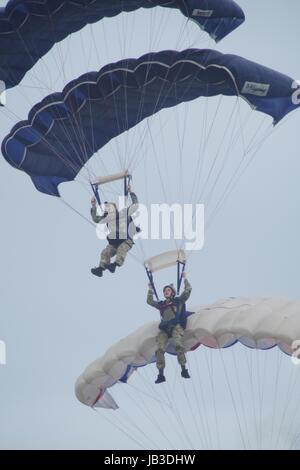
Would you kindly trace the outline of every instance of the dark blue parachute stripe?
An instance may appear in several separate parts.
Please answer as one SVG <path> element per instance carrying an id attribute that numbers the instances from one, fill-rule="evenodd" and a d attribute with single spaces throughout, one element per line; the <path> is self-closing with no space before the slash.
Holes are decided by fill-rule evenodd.
<path id="1" fill-rule="evenodd" d="M 51 94 L 32 108 L 27 121 L 19 122 L 1 144 L 3 155 L 10 164 L 24 171 L 30 175 L 37 189 L 48 194 L 59 196 L 57 187 L 60 182 L 73 180 L 88 159 L 112 139 L 158 111 L 204 96 L 208 97 L 218 95 L 241 96 L 254 108 L 273 117 L 275 124 L 288 113 L 299 106 L 292 101 L 292 96 L 295 91 L 292 79 L 280 73 L 235 55 L 225 55 L 217 51 L 191 49 L 180 52 L 174 51 L 165 51 L 147 54 L 138 59 L 130 59 L 107 65 L 98 72 L 87 73 L 69 83 L 61 93 Z"/>
<path id="2" fill-rule="evenodd" d="M 216 41 L 220 40 L 240 25 L 245 19 L 243 10 L 232 0 L 77 0 L 10 0 L 5 8 L 0 8 L 0 80 L 5 81 L 7 89 L 15 86 L 20 82 L 29 69 L 58 42 L 64 39 L 70 34 L 80 30 L 87 24 L 94 23 L 106 17 L 114 17 L 123 11 L 128 12 L 143 8 L 150 8 L 159 6 L 178 9 L 187 17 L 196 21 L 200 27 L 209 33 Z"/>

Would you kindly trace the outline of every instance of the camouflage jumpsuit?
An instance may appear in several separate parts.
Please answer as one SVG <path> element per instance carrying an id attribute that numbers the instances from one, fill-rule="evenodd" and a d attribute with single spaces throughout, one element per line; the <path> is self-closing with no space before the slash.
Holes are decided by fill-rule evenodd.
<path id="1" fill-rule="evenodd" d="M 183 367 L 186 363 L 186 359 L 184 351 L 184 330 L 179 323 L 171 329 L 171 336 L 170 336 L 164 331 L 160 330 L 156 339 L 157 346 L 156 355 L 156 365 L 159 370 L 165 368 L 165 351 L 170 337 L 172 338 L 175 344 L 178 362 Z M 162 321 L 167 322 L 175 318 L 175 313 L 177 308 L 180 308 L 180 304 L 184 304 L 190 296 L 192 288 L 187 279 L 184 280 L 185 286 L 183 293 L 178 297 L 176 297 L 176 304 L 167 302 L 169 301 L 155 301 L 153 297 L 153 293 L 152 289 L 149 289 L 147 299 L 148 304 L 160 310 Z"/>
<path id="2" fill-rule="evenodd" d="M 116 255 L 115 261 L 118 267 L 122 266 L 129 250 L 133 247 L 134 243 L 128 232 L 128 210 L 131 216 L 138 208 L 138 199 L 135 193 L 131 192 L 130 195 L 132 203 L 130 207 L 118 212 L 117 208 L 115 208 L 116 214 L 113 218 L 108 220 L 106 212 L 101 216 L 97 215 L 97 211 L 96 207 L 91 207 L 91 214 L 92 218 L 95 223 L 106 223 L 110 231 L 107 237 L 108 244 L 101 253 L 100 262 L 100 267 L 104 269 L 111 263 L 111 259 Z M 126 227 L 121 227 L 122 223 L 126 225 Z"/>

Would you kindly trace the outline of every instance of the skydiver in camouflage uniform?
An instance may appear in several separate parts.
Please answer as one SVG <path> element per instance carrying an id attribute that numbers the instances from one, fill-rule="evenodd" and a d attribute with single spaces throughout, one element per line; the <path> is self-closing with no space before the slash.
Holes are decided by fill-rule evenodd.
<path id="1" fill-rule="evenodd" d="M 155 383 L 160 383 L 166 380 L 164 375 L 165 361 L 165 352 L 169 339 L 172 338 L 175 344 L 178 361 L 182 368 L 181 375 L 184 378 L 191 378 L 186 367 L 186 359 L 184 351 L 184 331 L 186 327 L 185 307 L 185 303 L 190 296 L 192 288 L 189 282 L 186 278 L 186 273 L 183 273 L 184 281 L 184 290 L 180 296 L 176 297 L 176 292 L 172 284 L 164 287 L 163 291 L 165 299 L 164 301 L 155 301 L 153 297 L 153 289 L 150 283 L 147 299 L 147 303 L 160 311 L 161 321 L 159 327 L 160 330 L 156 339 L 157 344 L 156 357 L 156 365 L 159 373 Z"/>
<path id="2" fill-rule="evenodd" d="M 106 202 L 104 212 L 100 217 L 97 213 L 96 199 L 92 197 L 91 217 L 95 223 L 102 223 L 107 225 L 109 232 L 107 236 L 108 245 L 101 251 L 100 263 L 99 267 L 93 268 L 91 270 L 92 274 L 102 278 L 103 271 L 107 269 L 114 274 L 116 267 L 121 267 L 124 263 L 127 254 L 134 245 L 133 236 L 140 231 L 139 227 L 136 227 L 131 217 L 138 207 L 138 199 L 135 193 L 131 191 L 131 187 L 129 185 L 128 189 L 131 200 L 131 204 L 128 209 L 127 207 L 118 212 L 117 206 L 111 202 Z M 111 260 L 115 255 L 115 260 L 113 263 Z"/>

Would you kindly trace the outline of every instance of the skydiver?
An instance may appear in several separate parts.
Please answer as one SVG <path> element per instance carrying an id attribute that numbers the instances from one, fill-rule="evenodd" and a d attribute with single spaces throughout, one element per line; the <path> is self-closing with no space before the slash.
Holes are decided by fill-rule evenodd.
<path id="1" fill-rule="evenodd" d="M 161 319 L 159 326 L 160 331 L 159 332 L 156 339 L 157 346 L 156 355 L 156 366 L 159 372 L 155 383 L 159 383 L 167 381 L 164 375 L 165 361 L 165 352 L 169 339 L 172 338 L 175 344 L 178 362 L 181 366 L 181 376 L 184 378 L 190 378 L 188 370 L 186 367 L 186 359 L 184 351 L 184 329 L 185 331 L 187 321 L 184 315 L 185 311 L 185 303 L 190 296 L 192 288 L 186 277 L 185 271 L 182 275 L 184 279 L 184 290 L 180 296 L 176 296 L 176 292 L 173 285 L 166 285 L 163 290 L 165 301 L 155 301 L 153 297 L 154 292 L 152 284 L 149 284 L 149 288 L 147 298 L 147 303 L 160 311 Z"/>
<path id="2" fill-rule="evenodd" d="M 108 243 L 101 253 L 100 262 L 99 266 L 91 269 L 92 274 L 99 277 L 102 277 L 103 271 L 107 269 L 112 273 L 114 273 L 117 267 L 121 267 L 124 263 L 127 254 L 132 248 L 134 244 L 133 238 L 135 234 L 139 232 L 140 228 L 135 226 L 131 216 L 138 210 L 138 199 L 135 193 L 131 191 L 131 187 L 129 184 L 128 190 L 131 200 L 130 206 L 119 211 L 115 203 L 110 202 L 106 202 L 103 215 L 99 216 L 97 213 L 96 203 L 96 199 L 92 198 L 91 202 L 92 206 L 91 211 L 91 217 L 95 223 L 102 223 L 107 225 L 109 232 L 107 236 Z M 115 256 L 115 262 L 110 261 Z"/>

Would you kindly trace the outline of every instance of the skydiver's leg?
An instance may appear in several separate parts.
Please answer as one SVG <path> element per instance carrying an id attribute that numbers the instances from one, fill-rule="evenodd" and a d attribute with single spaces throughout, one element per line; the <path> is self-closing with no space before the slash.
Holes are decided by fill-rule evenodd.
<path id="1" fill-rule="evenodd" d="M 115 262 L 110 264 L 108 268 L 110 272 L 115 272 L 116 267 L 120 267 L 123 265 L 128 252 L 132 247 L 134 243 L 130 240 L 125 240 L 125 241 L 121 243 L 118 247 L 116 251 L 116 257 Z"/>
<path id="2" fill-rule="evenodd" d="M 104 270 L 107 268 L 111 261 L 111 258 L 116 255 L 117 249 L 113 245 L 109 244 L 108 244 L 105 249 L 101 252 L 100 267 Z"/>
<path id="3" fill-rule="evenodd" d="M 159 332 L 156 339 L 157 346 L 156 355 L 156 366 L 159 372 L 158 376 L 155 382 L 156 383 L 160 383 L 165 381 L 166 380 L 164 376 L 165 360 L 165 352 L 168 341 L 168 335 L 163 331 L 159 331 Z"/>
<path id="4" fill-rule="evenodd" d="M 133 242 L 130 240 L 126 240 L 122 243 L 121 243 L 117 249 L 116 258 L 115 262 L 119 267 L 123 265 L 128 252 L 130 251 L 133 245 Z"/>
<path id="5" fill-rule="evenodd" d="M 93 268 L 91 270 L 92 274 L 96 275 L 94 276 L 102 277 L 103 273 L 103 271 L 107 268 L 110 263 L 111 258 L 116 254 L 116 249 L 113 245 L 108 244 L 105 249 L 101 252 L 101 256 L 100 263 L 99 267 Z"/>
<path id="6" fill-rule="evenodd" d="M 184 331 L 182 327 L 178 324 L 173 329 L 172 334 L 172 338 L 175 344 L 177 356 L 178 361 L 181 366 L 182 370 L 181 373 L 182 377 L 186 378 L 190 378 L 188 371 L 185 366 L 186 364 L 186 357 L 184 351 Z"/>

